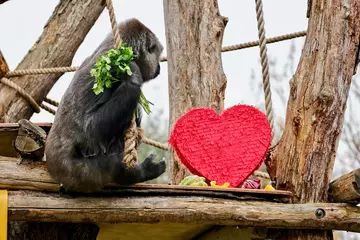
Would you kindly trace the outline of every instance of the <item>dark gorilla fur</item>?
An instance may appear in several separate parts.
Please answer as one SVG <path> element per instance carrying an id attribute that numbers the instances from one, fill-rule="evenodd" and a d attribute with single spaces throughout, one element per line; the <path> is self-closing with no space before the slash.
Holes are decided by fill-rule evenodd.
<path id="1" fill-rule="evenodd" d="M 115 183 L 123 185 L 128 185 L 142 182 L 159 177 L 164 172 L 166 167 L 164 161 L 154 162 L 155 155 L 151 154 L 140 164 L 133 168 L 129 168 L 123 163 L 124 141 L 124 133 L 129 126 L 136 109 L 140 109 L 138 103 L 140 96 L 142 84 L 158 76 L 160 72 L 160 57 L 163 47 L 153 32 L 136 19 L 131 19 L 118 25 L 122 42 L 132 47 L 134 52 L 137 56 L 130 65 L 133 74 L 129 76 L 124 74 L 121 80 L 110 88 L 105 88 L 104 92 L 99 95 L 95 95 L 92 89 L 94 82 L 94 78 L 90 76 L 90 71 L 99 57 L 114 47 L 113 35 L 109 34 L 92 55 L 85 60 L 76 72 L 60 103 L 51 129 L 47 138 L 45 152 L 47 165 L 49 173 L 57 182 L 62 184 L 64 189 L 71 192 L 91 192 L 100 190 L 106 183 Z M 136 121 L 140 127 L 141 116 Z"/>

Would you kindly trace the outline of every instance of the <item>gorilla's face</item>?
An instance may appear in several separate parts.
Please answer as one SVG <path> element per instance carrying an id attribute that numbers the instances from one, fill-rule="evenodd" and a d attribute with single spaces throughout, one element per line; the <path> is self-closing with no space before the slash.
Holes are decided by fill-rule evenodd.
<path id="1" fill-rule="evenodd" d="M 159 63 L 161 54 L 163 50 L 163 46 L 162 45 L 157 38 L 152 32 L 148 32 L 146 38 L 146 42 L 143 46 L 140 51 L 139 57 L 135 60 L 140 68 L 143 80 L 145 82 L 155 78 L 156 77 L 160 74 L 160 65 Z"/>

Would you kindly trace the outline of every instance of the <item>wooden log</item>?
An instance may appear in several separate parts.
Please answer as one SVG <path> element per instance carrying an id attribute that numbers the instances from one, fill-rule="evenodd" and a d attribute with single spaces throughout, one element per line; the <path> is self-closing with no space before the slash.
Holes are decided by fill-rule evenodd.
<path id="1" fill-rule="evenodd" d="M 170 111 L 170 119 L 169 130 L 172 131 L 174 125 L 179 118 L 189 110 L 195 107 L 213 107 L 217 112 L 221 112 L 224 107 L 224 97 L 226 85 L 226 78 L 222 68 L 221 55 L 222 40 L 225 27 L 228 20 L 220 15 L 217 1 L 210 0 L 198 1 L 178 0 L 180 1 L 164 0 L 165 28 L 167 41 L 168 79 L 169 83 Z M 177 157 L 173 149 L 170 149 L 170 179 L 173 184 L 177 184 L 190 173 L 181 163 Z"/>
<path id="2" fill-rule="evenodd" d="M 95 22 L 98 18 L 104 8 L 103 1 L 93 0 L 80 0 L 76 1 L 64 0 L 59 2 L 54 12 L 46 24 L 41 36 L 21 62 L 16 69 L 21 69 L 55 67 L 62 67 L 71 65 L 74 54 Z M 17 91 L 0 83 L 0 109 L 4 109 L 0 115 L 0 122 L 16 122 L 22 118 L 29 119 L 32 115 L 34 111 L 27 101 L 18 94 Z M 21 87 L 33 97 L 37 103 L 41 103 L 52 87 L 63 73 L 58 74 L 40 75 L 30 75 L 11 78 L 11 80 Z M 104 36 L 108 33 L 104 32 Z"/>
<path id="3" fill-rule="evenodd" d="M 342 176 L 330 183 L 329 190 L 329 197 L 331 201 L 340 202 L 346 202 L 353 203 L 355 204 L 360 203 L 360 168 Z"/>
<path id="4" fill-rule="evenodd" d="M 191 186 L 168 185 L 160 184 L 138 184 L 130 186 L 121 186 L 113 184 L 108 184 L 103 190 L 98 193 L 104 195 L 109 194 L 121 196 L 140 195 L 163 195 L 202 196 L 217 197 L 239 199 L 254 199 L 271 200 L 275 199 L 287 201 L 285 200 L 291 196 L 291 193 L 287 191 L 271 191 L 256 189 L 230 188 L 197 187 Z M 44 162 L 36 161 L 24 161 L 19 165 L 17 164 L 18 160 L 17 158 L 0 157 L 0 189 L 26 190 L 30 190 L 52 192 L 59 192 L 60 187 L 49 175 Z"/>
<path id="5" fill-rule="evenodd" d="M 313 0 L 306 38 L 298 68 L 293 78 L 290 82 L 290 94 L 287 107 L 286 122 L 283 134 L 271 157 L 277 167 L 276 171 L 277 189 L 285 189 L 293 192 L 292 203 L 326 202 L 328 198 L 328 186 L 330 181 L 337 149 L 341 133 L 348 94 L 356 63 L 360 39 L 360 5 L 358 0 L 351 0 L 347 1 L 337 0 L 330 1 L 324 0 Z M 332 239 L 331 231 L 295 231 L 289 230 L 281 233 L 280 239 L 323 239 Z"/>
<path id="6" fill-rule="evenodd" d="M 346 204 L 329 203 L 305 204 L 286 204 L 256 201 L 242 201 L 202 197 L 166 197 L 162 196 L 121 198 L 117 197 L 106 197 L 102 196 L 96 197 L 77 197 L 65 196 L 61 197 L 57 194 L 46 194 L 38 192 L 16 191 L 9 191 L 9 220 L 26 221 L 91 223 L 102 222 L 120 223 L 124 222 L 143 223 L 171 222 L 192 224 L 198 222 L 211 225 L 238 225 L 244 227 L 257 227 L 303 229 L 331 229 L 360 232 L 360 208 Z"/>

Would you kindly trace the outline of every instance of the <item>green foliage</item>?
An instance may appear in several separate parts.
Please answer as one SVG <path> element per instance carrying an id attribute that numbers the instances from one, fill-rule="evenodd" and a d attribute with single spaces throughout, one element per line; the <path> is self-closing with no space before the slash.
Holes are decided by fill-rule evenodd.
<path id="1" fill-rule="evenodd" d="M 95 82 L 93 86 L 93 90 L 96 95 L 98 95 L 104 91 L 104 87 L 111 88 L 113 83 L 120 81 L 121 75 L 125 73 L 131 76 L 132 72 L 130 68 L 130 63 L 136 56 L 133 52 L 131 46 L 127 48 L 125 43 L 122 43 L 119 48 L 115 48 L 108 51 L 97 60 L 94 68 L 90 72 L 91 76 L 95 77 Z M 149 104 L 153 104 L 147 100 L 141 91 L 140 101 L 138 101 L 148 115 L 151 111 L 150 110 Z M 112 76 L 110 72 L 114 68 L 116 72 L 115 77 Z"/>

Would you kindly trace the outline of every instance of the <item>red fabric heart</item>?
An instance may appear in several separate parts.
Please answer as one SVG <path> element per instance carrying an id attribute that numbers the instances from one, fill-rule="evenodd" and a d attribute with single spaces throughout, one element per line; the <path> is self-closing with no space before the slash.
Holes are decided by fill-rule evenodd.
<path id="1" fill-rule="evenodd" d="M 271 143 L 271 127 L 264 114 L 254 107 L 245 105 L 237 105 L 227 109 L 219 116 L 214 110 L 207 108 L 199 108 L 191 110 L 180 118 L 175 125 L 170 137 L 169 142 L 173 147 L 182 163 L 187 167 L 192 174 L 203 176 L 210 181 L 215 181 L 219 185 L 229 182 L 231 187 L 238 187 L 260 166 Z"/>

